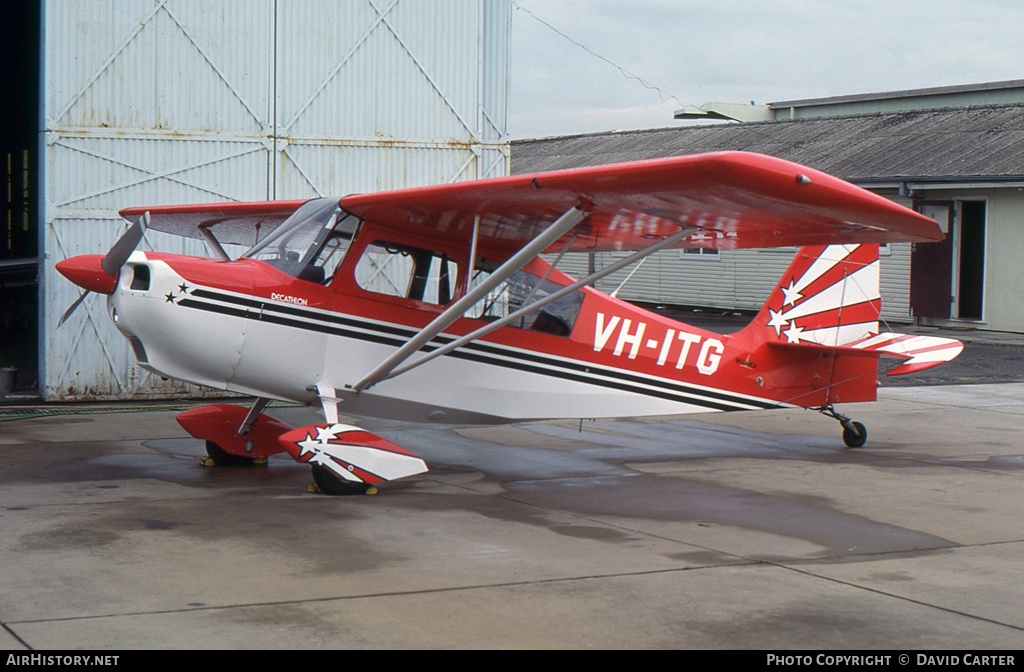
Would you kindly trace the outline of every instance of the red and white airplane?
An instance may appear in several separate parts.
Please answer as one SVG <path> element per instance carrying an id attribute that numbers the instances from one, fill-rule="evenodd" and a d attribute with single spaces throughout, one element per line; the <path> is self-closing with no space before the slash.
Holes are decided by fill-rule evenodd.
<path id="1" fill-rule="evenodd" d="M 502 423 L 551 418 L 597 418 L 802 407 L 820 411 L 841 422 L 845 444 L 856 448 L 866 441 L 866 428 L 835 411 L 833 404 L 876 400 L 878 356 L 891 355 L 907 360 L 888 375 L 918 371 L 954 358 L 964 347 L 956 340 L 879 333 L 879 243 L 940 240 L 943 235 L 935 221 L 831 176 L 769 156 L 730 152 L 551 172 L 344 197 L 309 200 L 129 208 L 120 214 L 133 225 L 106 255 L 78 256 L 56 264 L 59 271 L 88 292 L 107 294 L 109 315 L 133 348 L 140 366 L 154 374 L 257 397 L 252 408 L 216 403 L 177 416 L 188 433 L 205 440 L 210 457 L 216 464 L 247 463 L 282 451 L 310 465 L 320 490 L 333 494 L 363 492 L 372 485 L 427 471 L 423 460 L 382 437 L 339 422 L 339 413 L 450 423 Z M 732 248 L 803 246 L 752 324 L 729 336 L 702 331 L 604 294 L 590 287 L 596 280 L 668 247 Z M 216 259 L 134 251 L 147 228 L 205 239 Z M 566 252 L 625 251 L 635 253 L 577 282 L 556 268 Z M 326 422 L 296 429 L 262 413 L 271 399 L 323 404 Z M 232 260 L 223 246 L 243 246 L 249 250 Z M 558 255 L 549 264 L 539 254 Z"/>

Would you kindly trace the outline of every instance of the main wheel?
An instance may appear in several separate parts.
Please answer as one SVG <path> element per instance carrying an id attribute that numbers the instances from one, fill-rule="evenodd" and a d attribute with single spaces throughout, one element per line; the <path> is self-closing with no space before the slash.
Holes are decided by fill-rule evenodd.
<path id="1" fill-rule="evenodd" d="M 854 421 L 852 423 L 852 428 L 844 426 L 843 433 L 843 439 L 845 444 L 851 448 L 859 448 L 866 444 L 867 432 L 866 428 L 862 423 Z"/>
<path id="2" fill-rule="evenodd" d="M 321 465 L 311 465 L 313 480 L 322 493 L 334 496 L 348 496 L 365 494 L 370 486 L 365 483 L 359 483 L 345 480 L 335 474 L 327 468 Z"/>
<path id="3" fill-rule="evenodd" d="M 205 440 L 207 454 L 214 463 L 219 466 L 252 466 L 256 458 L 236 455 L 227 452 L 217 444 L 209 440 Z"/>

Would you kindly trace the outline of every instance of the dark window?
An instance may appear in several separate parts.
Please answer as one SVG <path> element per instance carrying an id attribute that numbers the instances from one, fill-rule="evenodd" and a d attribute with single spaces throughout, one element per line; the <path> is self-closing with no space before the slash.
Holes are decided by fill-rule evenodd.
<path id="1" fill-rule="evenodd" d="M 680 258 L 688 257 L 701 256 L 716 257 L 720 254 L 717 249 L 694 247 L 696 248 L 685 248 L 680 250 Z"/>

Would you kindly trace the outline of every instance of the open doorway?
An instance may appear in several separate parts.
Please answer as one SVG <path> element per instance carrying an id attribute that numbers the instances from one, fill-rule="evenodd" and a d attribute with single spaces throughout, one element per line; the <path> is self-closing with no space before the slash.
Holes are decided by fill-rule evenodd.
<path id="1" fill-rule="evenodd" d="M 954 305 L 954 313 L 959 319 L 983 320 L 984 273 L 985 259 L 986 202 L 982 201 L 962 201 L 960 205 L 960 216 L 956 222 L 954 238 L 960 242 L 956 250 L 959 256 L 957 266 L 958 274 Z"/>
<path id="2" fill-rule="evenodd" d="M 986 213 L 986 201 L 922 201 L 915 202 L 915 209 L 935 220 L 946 235 L 945 240 L 934 243 L 915 243 L 912 248 L 911 265 L 911 313 L 916 318 L 957 319 L 979 321 L 983 319 Z"/>
<path id="3" fill-rule="evenodd" d="M 38 157 L 40 106 L 40 68 L 41 2 L 36 0 L 0 5 L 0 75 L 3 94 L 0 101 L 0 170 L 3 210 L 0 222 L 0 400 L 11 397 L 13 393 L 37 393 L 39 360 L 38 217 L 39 166 Z"/>

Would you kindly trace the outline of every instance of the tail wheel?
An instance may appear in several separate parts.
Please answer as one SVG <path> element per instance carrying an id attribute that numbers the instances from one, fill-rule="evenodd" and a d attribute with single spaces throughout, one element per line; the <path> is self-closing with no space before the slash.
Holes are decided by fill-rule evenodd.
<path id="1" fill-rule="evenodd" d="M 206 440 L 206 452 L 210 459 L 218 466 L 250 466 L 254 464 L 256 458 L 236 455 L 227 452 L 217 444 L 209 440 Z"/>
<path id="2" fill-rule="evenodd" d="M 320 465 L 312 465 L 311 468 L 314 482 L 321 492 L 328 495 L 337 496 L 346 496 L 366 494 L 370 487 L 367 483 L 360 483 L 345 480 L 335 474 L 327 468 Z"/>
<path id="3" fill-rule="evenodd" d="M 851 421 L 848 426 L 844 424 L 843 433 L 843 439 L 845 444 L 851 448 L 858 448 L 865 445 L 867 437 L 867 431 L 865 426 L 861 423 L 856 421 Z"/>

